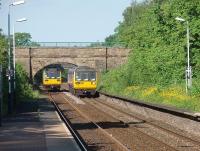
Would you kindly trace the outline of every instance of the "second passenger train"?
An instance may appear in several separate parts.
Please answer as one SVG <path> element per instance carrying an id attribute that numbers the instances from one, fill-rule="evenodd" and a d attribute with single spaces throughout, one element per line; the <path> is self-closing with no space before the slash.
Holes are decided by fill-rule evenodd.
<path id="1" fill-rule="evenodd" d="M 97 73 L 95 69 L 84 66 L 78 66 L 80 67 L 73 68 L 68 70 L 68 84 L 69 90 L 72 94 L 80 96 L 81 95 L 89 95 L 94 96 L 98 93 L 96 92 L 97 84 Z"/>

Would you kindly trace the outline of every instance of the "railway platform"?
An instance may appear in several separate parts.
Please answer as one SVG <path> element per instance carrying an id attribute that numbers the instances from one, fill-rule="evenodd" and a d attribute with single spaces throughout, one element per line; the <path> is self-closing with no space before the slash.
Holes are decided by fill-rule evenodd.
<path id="1" fill-rule="evenodd" d="M 25 105 L 22 105 L 24 111 L 15 115 L 15 116 L 4 118 L 2 125 L 0 128 L 0 151 L 80 151 L 80 150 L 74 139 L 69 131 L 57 114 L 52 104 L 46 99 L 42 99 L 38 101 L 37 100 L 36 111 L 33 111 L 34 105 L 30 106 L 30 102 Z"/>

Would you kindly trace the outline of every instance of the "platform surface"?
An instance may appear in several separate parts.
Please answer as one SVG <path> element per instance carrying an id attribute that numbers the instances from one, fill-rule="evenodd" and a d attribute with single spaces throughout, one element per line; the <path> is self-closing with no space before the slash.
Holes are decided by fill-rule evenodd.
<path id="1" fill-rule="evenodd" d="M 48 101 L 44 99 L 37 101 L 38 107 L 36 112 L 26 111 L 4 119 L 2 123 L 2 127 L 0 127 L 0 151 L 80 151 L 78 146 L 74 139 L 65 125 L 61 120 L 55 111 L 54 106 Z M 28 104 L 26 102 L 26 107 Z"/>

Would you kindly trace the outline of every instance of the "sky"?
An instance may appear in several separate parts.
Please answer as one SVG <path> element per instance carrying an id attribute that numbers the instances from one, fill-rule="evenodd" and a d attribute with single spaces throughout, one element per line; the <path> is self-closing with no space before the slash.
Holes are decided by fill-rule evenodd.
<path id="1" fill-rule="evenodd" d="M 26 0 L 25 4 L 17 6 L 11 7 L 11 29 L 14 21 L 15 32 L 27 32 L 31 34 L 33 41 L 42 42 L 90 42 L 103 41 L 108 36 L 114 33 L 114 29 L 118 26 L 120 21 L 123 21 L 123 17 L 122 14 L 126 7 L 130 6 L 132 0 Z M 3 30 L 3 33 L 7 35 L 7 20 L 9 4 L 10 4 L 15 0 L 1 0 L 0 19 L 0 26 Z M 28 21 L 19 23 L 16 20 L 25 17 Z"/>

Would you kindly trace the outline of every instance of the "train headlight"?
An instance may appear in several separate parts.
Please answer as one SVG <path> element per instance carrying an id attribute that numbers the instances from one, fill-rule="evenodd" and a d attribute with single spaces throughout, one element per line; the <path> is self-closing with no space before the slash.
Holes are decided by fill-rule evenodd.
<path id="1" fill-rule="evenodd" d="M 80 84 L 80 82 L 75 82 L 75 84 Z"/>
<path id="2" fill-rule="evenodd" d="M 95 85 L 97 83 L 95 82 L 91 82 L 92 85 Z"/>

